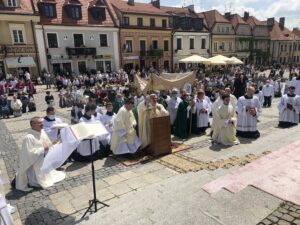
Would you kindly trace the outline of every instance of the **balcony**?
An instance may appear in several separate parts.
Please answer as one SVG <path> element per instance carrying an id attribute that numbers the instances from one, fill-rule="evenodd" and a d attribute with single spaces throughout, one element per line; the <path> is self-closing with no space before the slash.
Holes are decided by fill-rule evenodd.
<path id="1" fill-rule="evenodd" d="M 68 55 L 71 56 L 96 56 L 96 48 L 80 47 L 76 47 L 72 48 L 68 47 L 66 49 Z"/>
<path id="2" fill-rule="evenodd" d="M 147 57 L 145 56 L 152 57 L 163 57 L 163 53 L 164 53 L 163 49 L 155 49 L 151 50 L 145 51 L 140 51 L 140 56 L 143 57 Z"/>

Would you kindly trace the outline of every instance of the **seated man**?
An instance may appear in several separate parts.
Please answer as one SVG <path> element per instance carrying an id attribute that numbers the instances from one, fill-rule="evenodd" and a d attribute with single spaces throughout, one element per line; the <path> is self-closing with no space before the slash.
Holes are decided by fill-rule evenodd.
<path id="1" fill-rule="evenodd" d="M 46 111 L 47 114 L 44 118 L 43 124 L 44 130 L 48 136 L 50 140 L 52 143 L 57 141 L 58 140 L 59 130 L 53 128 L 53 125 L 57 124 L 61 124 L 62 122 L 63 121 L 55 116 L 55 111 L 54 107 L 50 106 L 49 106 Z"/>
<path id="2" fill-rule="evenodd" d="M 49 150 L 51 142 L 46 134 L 43 129 L 43 119 L 40 117 L 33 117 L 30 121 L 31 128 L 28 133 L 25 137 L 23 141 L 22 146 L 19 157 L 19 167 L 16 174 L 16 189 L 24 191 L 28 191 L 33 190 L 27 186 L 29 185 L 32 187 L 38 187 L 47 188 L 64 179 L 65 177 L 65 173 L 60 171 L 53 170 L 48 173 L 44 174 L 40 172 L 45 156 Z"/>
<path id="3" fill-rule="evenodd" d="M 112 134 L 111 143 L 111 149 L 115 155 L 126 154 L 130 153 L 132 154 L 136 152 L 140 146 L 141 145 L 141 141 L 139 139 L 136 134 L 135 127 L 137 125 L 132 111 L 132 107 L 134 103 L 132 99 L 128 99 L 125 101 L 125 105 L 120 108 L 116 116 L 114 126 L 114 130 Z"/>

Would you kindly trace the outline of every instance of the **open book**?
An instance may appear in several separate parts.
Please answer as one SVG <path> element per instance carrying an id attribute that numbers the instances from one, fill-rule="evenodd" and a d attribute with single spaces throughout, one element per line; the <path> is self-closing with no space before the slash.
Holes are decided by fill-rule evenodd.
<path id="1" fill-rule="evenodd" d="M 83 122 L 78 124 L 70 126 L 70 129 L 72 133 L 77 140 L 81 140 L 87 138 L 95 137 L 99 136 L 108 135 L 108 131 L 107 130 L 103 125 L 102 123 L 85 123 Z"/>

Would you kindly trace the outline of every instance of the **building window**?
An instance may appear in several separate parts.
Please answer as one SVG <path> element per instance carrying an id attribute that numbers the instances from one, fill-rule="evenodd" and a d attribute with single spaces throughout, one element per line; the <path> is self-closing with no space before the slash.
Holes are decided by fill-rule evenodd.
<path id="1" fill-rule="evenodd" d="M 81 17 L 81 7 L 79 6 L 75 6 L 71 5 L 67 7 L 68 14 L 70 18 L 75 19 L 81 19 L 82 15 Z"/>
<path id="2" fill-rule="evenodd" d="M 108 42 L 107 35 L 105 34 L 100 34 L 100 46 L 103 47 L 108 47 Z"/>
<path id="3" fill-rule="evenodd" d="M 281 53 L 283 50 L 283 45 L 279 46 L 281 47 Z"/>
<path id="4" fill-rule="evenodd" d="M 298 51 L 300 51 L 300 44 L 298 44 Z"/>
<path id="5" fill-rule="evenodd" d="M 17 0 L 8 0 L 8 7 L 17 7 Z"/>
<path id="6" fill-rule="evenodd" d="M 103 21 L 106 20 L 106 13 L 105 8 L 92 8 L 91 11 L 91 13 L 93 17 L 95 20 L 99 20 Z"/>
<path id="7" fill-rule="evenodd" d="M 299 62 L 299 56 L 297 56 L 297 62 Z"/>
<path id="8" fill-rule="evenodd" d="M 58 48 L 58 44 L 57 35 L 56 33 L 47 33 L 48 45 L 49 48 Z"/>
<path id="9" fill-rule="evenodd" d="M 206 39 L 202 38 L 201 41 L 201 49 L 206 49 Z"/>
<path id="10" fill-rule="evenodd" d="M 129 18 L 130 17 L 123 17 L 123 25 L 125 26 L 129 26 L 130 25 Z"/>
<path id="11" fill-rule="evenodd" d="M 125 52 L 133 52 L 132 44 L 132 40 L 126 40 L 125 44 L 126 46 L 125 50 L 127 51 Z"/>
<path id="12" fill-rule="evenodd" d="M 182 39 L 181 38 L 177 38 L 177 50 L 181 50 L 182 48 Z"/>
<path id="13" fill-rule="evenodd" d="M 82 47 L 84 46 L 83 35 L 84 34 L 73 34 L 74 42 L 74 47 Z"/>
<path id="14" fill-rule="evenodd" d="M 169 41 L 168 40 L 164 40 L 164 51 L 169 51 Z"/>
<path id="15" fill-rule="evenodd" d="M 146 52 L 146 41 L 144 40 L 140 40 L 140 51 L 144 53 Z"/>
<path id="16" fill-rule="evenodd" d="M 100 73 L 106 72 L 104 70 L 104 66 L 103 61 L 96 61 L 96 70 L 102 72 Z"/>
<path id="17" fill-rule="evenodd" d="M 190 49 L 194 49 L 194 38 L 190 38 L 189 40 L 190 44 Z"/>
<path id="18" fill-rule="evenodd" d="M 155 19 L 154 18 L 150 18 L 150 25 L 151 27 L 155 27 Z"/>
<path id="19" fill-rule="evenodd" d="M 143 26 L 143 18 L 137 18 L 137 25 L 139 26 Z"/>
<path id="20" fill-rule="evenodd" d="M 287 45 L 285 45 L 285 51 L 287 51 Z"/>
<path id="21" fill-rule="evenodd" d="M 169 61 L 164 61 L 164 69 L 165 71 L 169 71 Z"/>
<path id="22" fill-rule="evenodd" d="M 52 18 L 56 16 L 56 9 L 54 4 L 50 4 L 42 3 L 41 10 L 43 14 L 43 16 L 47 17 Z"/>
<path id="23" fill-rule="evenodd" d="M 216 42 L 214 42 L 214 52 L 217 52 L 218 50 L 218 43 Z"/>
<path id="24" fill-rule="evenodd" d="M 232 51 L 233 49 L 233 43 L 231 42 L 229 42 L 229 51 Z M 243 45 L 242 46 L 241 48 L 243 49 Z M 243 42 L 241 43 L 243 44 Z"/>
<path id="25" fill-rule="evenodd" d="M 23 31 L 21 30 L 13 30 L 12 33 L 13 31 L 13 35 L 14 43 L 18 44 L 22 44 L 26 42 L 24 40 Z"/>
<path id="26" fill-rule="evenodd" d="M 221 42 L 221 45 L 219 47 L 220 50 L 225 51 L 225 43 L 223 42 Z"/>
<path id="27" fill-rule="evenodd" d="M 164 19 L 162 21 L 162 26 L 163 28 L 167 28 L 167 21 L 168 20 Z"/>
<path id="28" fill-rule="evenodd" d="M 83 74 L 86 73 L 87 69 L 86 66 L 86 62 L 84 61 L 79 61 L 78 64 L 78 69 L 79 73 Z"/>
<path id="29" fill-rule="evenodd" d="M 229 27 L 226 27 L 226 33 L 229 33 Z"/>
<path id="30" fill-rule="evenodd" d="M 291 53 L 292 49 L 292 45 L 291 44 L 289 50 Z"/>
<path id="31" fill-rule="evenodd" d="M 157 40 L 153 40 L 152 43 L 152 49 L 158 49 L 158 41 Z"/>

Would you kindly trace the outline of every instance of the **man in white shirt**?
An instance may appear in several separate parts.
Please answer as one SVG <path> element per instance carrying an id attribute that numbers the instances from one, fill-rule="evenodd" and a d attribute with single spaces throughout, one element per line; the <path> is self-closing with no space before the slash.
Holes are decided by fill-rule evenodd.
<path id="1" fill-rule="evenodd" d="M 57 124 L 61 124 L 62 122 L 63 121 L 55 116 L 55 111 L 54 107 L 50 106 L 49 106 L 46 111 L 47 115 L 44 118 L 43 124 L 44 130 L 48 136 L 50 140 L 52 143 L 57 141 L 58 140 L 59 130 L 55 128 L 52 127 Z"/>
<path id="2" fill-rule="evenodd" d="M 267 80 L 265 85 L 263 86 L 262 91 L 264 98 L 264 102 L 263 106 L 266 107 L 271 107 L 272 98 L 274 95 L 274 90 L 273 85 L 271 85 L 269 80 Z"/>

